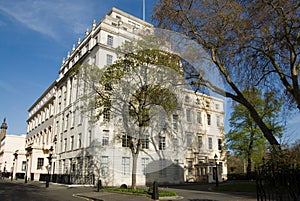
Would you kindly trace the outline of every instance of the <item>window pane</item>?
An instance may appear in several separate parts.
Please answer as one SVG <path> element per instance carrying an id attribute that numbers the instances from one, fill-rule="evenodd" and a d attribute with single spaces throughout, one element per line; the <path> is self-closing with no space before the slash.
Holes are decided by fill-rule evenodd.
<path id="1" fill-rule="evenodd" d="M 202 140 L 202 136 L 198 136 L 198 147 L 201 148 L 203 144 Z"/>
<path id="2" fill-rule="evenodd" d="M 130 173 L 130 158 L 128 157 L 122 157 L 122 171 L 123 175 L 129 175 Z"/>
<path id="3" fill-rule="evenodd" d="M 142 171 L 145 176 L 147 172 L 147 166 L 149 162 L 149 158 L 142 158 L 142 165 L 141 163 L 142 167 Z"/>
<path id="4" fill-rule="evenodd" d="M 108 156 L 102 156 L 101 161 L 101 176 L 107 176 L 108 174 Z"/>
<path id="5" fill-rule="evenodd" d="M 178 115 L 173 115 L 173 129 L 176 130 L 178 129 Z"/>
<path id="6" fill-rule="evenodd" d="M 192 147 L 192 134 L 191 133 L 187 133 L 186 135 L 187 139 L 187 147 Z"/>
<path id="7" fill-rule="evenodd" d="M 189 122 L 191 122 L 191 110 L 190 109 L 186 109 L 186 120 Z"/>
<path id="8" fill-rule="evenodd" d="M 202 124 L 201 112 L 197 112 L 197 123 Z"/>
<path id="9" fill-rule="evenodd" d="M 37 169 L 42 169 L 42 168 L 44 164 L 44 158 L 38 158 L 37 165 Z"/>
<path id="10" fill-rule="evenodd" d="M 209 114 L 207 114 L 207 125 L 211 125 L 211 115 Z"/>
<path id="11" fill-rule="evenodd" d="M 142 148 L 144 149 L 148 149 L 149 147 L 149 135 L 145 135 L 144 139 L 141 139 L 142 143 Z"/>
<path id="12" fill-rule="evenodd" d="M 112 46 L 113 46 L 113 36 L 109 35 L 107 37 L 107 45 Z"/>
<path id="13" fill-rule="evenodd" d="M 159 136 L 159 150 L 165 150 L 165 137 Z"/>
<path id="14" fill-rule="evenodd" d="M 107 65 L 111 65 L 112 64 L 113 56 L 108 54 L 107 53 L 107 58 L 106 63 Z"/>
<path id="15" fill-rule="evenodd" d="M 208 139 L 209 149 L 212 149 L 213 145 L 212 147 L 212 138 L 210 136 Z"/>

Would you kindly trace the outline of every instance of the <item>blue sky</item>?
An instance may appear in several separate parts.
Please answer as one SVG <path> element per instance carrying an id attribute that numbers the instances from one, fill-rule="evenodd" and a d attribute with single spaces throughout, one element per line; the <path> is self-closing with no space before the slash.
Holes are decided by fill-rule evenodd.
<path id="1" fill-rule="evenodd" d="M 26 134 L 26 120 L 28 116 L 27 110 L 58 76 L 59 67 L 63 58 L 67 56 L 67 52 L 71 51 L 72 45 L 76 43 L 79 37 L 82 39 L 87 28 L 91 29 L 92 22 L 95 18 L 98 23 L 112 7 L 116 7 L 137 17 L 143 18 L 143 0 L 74 0 L 70 1 L 64 0 L 0 0 L 0 57 L 1 61 L 0 66 L 0 123 L 5 116 L 9 127 L 8 134 Z M 299 138 L 300 116 L 299 114 L 291 118 L 287 132 L 287 137 L 289 141 Z M 153 6 L 157 0 L 145 0 L 146 4 L 146 21 L 151 22 L 150 18 Z"/>
<path id="2" fill-rule="evenodd" d="M 1 61 L 0 66 L 0 123 L 6 117 L 8 125 L 8 134 L 26 134 L 26 121 L 28 117 L 28 109 L 58 76 L 59 67 L 63 58 L 67 56 L 67 52 L 71 51 L 72 45 L 76 43 L 79 37 L 82 39 L 87 28 L 91 29 L 94 18 L 98 23 L 112 7 L 116 7 L 137 17 L 143 18 L 143 0 L 74 0 L 70 1 L 64 0 L 10 0 L 8 1 L 0 0 L 0 57 Z M 150 17 L 155 0 L 146 0 L 146 20 L 150 22 Z"/>

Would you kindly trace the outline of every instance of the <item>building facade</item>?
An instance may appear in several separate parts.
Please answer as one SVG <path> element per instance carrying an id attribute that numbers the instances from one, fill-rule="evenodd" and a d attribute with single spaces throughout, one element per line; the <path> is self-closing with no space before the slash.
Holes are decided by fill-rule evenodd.
<path id="1" fill-rule="evenodd" d="M 6 176 L 4 177 L 9 177 L 12 179 L 20 179 L 25 177 L 26 167 L 27 163 L 26 158 L 26 152 L 24 148 L 25 146 L 25 135 L 8 135 L 7 136 L 6 131 L 8 127 L 5 118 L 1 126 L 0 153 L 0 169 L 1 175 Z"/>
<path id="2" fill-rule="evenodd" d="M 53 129 L 55 114 L 55 106 L 56 84 L 55 80 L 50 86 L 40 97 L 28 110 L 29 114 L 29 118 L 27 120 L 27 127 L 26 144 L 25 148 L 28 159 L 27 178 L 30 180 L 39 180 L 41 174 L 48 174 L 50 166 L 48 159 L 50 152 L 53 148 L 54 144 L 54 136 Z M 53 164 L 55 167 L 55 162 Z"/>
<path id="3" fill-rule="evenodd" d="M 32 106 L 29 110 L 28 127 L 26 139 L 26 148 L 30 166 L 28 172 L 32 179 L 37 180 L 44 174 L 50 173 L 63 180 L 63 182 L 92 184 L 97 179 L 101 179 L 104 185 L 117 186 L 131 183 L 132 155 L 126 142 L 127 136 L 109 120 L 109 114 L 103 113 L 97 121 L 92 121 L 94 110 L 88 111 L 84 110 L 86 102 L 82 98 L 86 91 L 90 90 L 85 82 L 78 77 L 72 70 L 78 65 L 88 64 L 97 66 L 101 69 L 117 60 L 117 48 L 122 44 L 134 38 L 140 30 L 152 30 L 154 26 L 146 22 L 117 9 L 113 8 L 98 24 L 94 20 L 91 31 L 87 30 L 83 40 L 78 39 L 77 45 L 73 45 L 72 50 L 63 61 L 59 71 L 59 77 Z M 218 180 L 226 179 L 227 172 L 224 145 L 224 134 L 223 127 L 224 115 L 223 100 L 187 90 L 183 90 L 181 106 L 169 119 L 169 127 L 172 132 L 158 135 L 149 134 L 143 141 L 142 149 L 137 160 L 137 185 L 144 185 L 155 180 L 164 183 L 201 182 L 211 182 L 215 181 L 214 171 L 218 162 Z"/>

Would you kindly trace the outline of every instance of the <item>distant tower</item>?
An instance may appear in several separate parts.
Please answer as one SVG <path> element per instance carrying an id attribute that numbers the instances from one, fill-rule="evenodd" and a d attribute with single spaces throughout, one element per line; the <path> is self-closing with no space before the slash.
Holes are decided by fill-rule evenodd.
<path id="1" fill-rule="evenodd" d="M 4 138 L 5 138 L 6 134 L 6 131 L 8 127 L 6 122 L 6 118 L 5 117 L 1 126 L 0 141 Z"/>

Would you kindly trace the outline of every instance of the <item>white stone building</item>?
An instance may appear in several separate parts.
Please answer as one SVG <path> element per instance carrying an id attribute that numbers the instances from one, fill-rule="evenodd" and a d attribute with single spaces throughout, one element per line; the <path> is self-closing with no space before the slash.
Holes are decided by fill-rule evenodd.
<path id="1" fill-rule="evenodd" d="M 5 118 L 1 126 L 0 150 L 0 167 L 1 175 L 3 172 L 3 176 L 10 177 L 13 175 L 13 179 L 17 179 L 17 178 L 21 179 L 24 178 L 26 170 L 26 152 L 24 148 L 25 146 L 25 135 L 8 135 L 6 134 L 7 126 Z"/>
<path id="2" fill-rule="evenodd" d="M 54 175 L 53 180 L 60 182 L 83 183 L 94 183 L 96 179 L 101 179 L 104 185 L 118 186 L 122 184 L 130 185 L 131 181 L 132 155 L 126 144 L 126 136 L 108 120 L 108 114 L 103 114 L 97 122 L 90 121 L 94 111 L 83 112 L 84 103 L 80 97 L 88 90 L 87 85 L 74 74 L 72 70 L 76 65 L 87 64 L 95 65 L 101 68 L 112 63 L 117 59 L 116 48 L 123 43 L 132 39 L 139 30 L 150 29 L 154 26 L 146 22 L 117 9 L 113 8 L 98 24 L 94 21 L 91 31 L 87 30 L 84 40 L 78 39 L 77 45 L 73 45 L 72 50 L 63 61 L 59 71 L 59 77 L 29 109 L 28 128 L 26 139 L 26 148 L 28 152 L 30 164 L 28 175 L 33 175 L 31 179 L 39 180 L 40 175 L 50 173 Z M 185 90 L 184 90 L 182 97 L 182 107 L 170 117 L 172 122 L 170 128 L 174 131 L 172 135 L 160 135 L 150 136 L 143 141 L 143 150 L 139 155 L 137 169 L 137 185 L 144 185 L 155 180 L 161 183 L 202 182 L 212 182 L 216 179 L 213 173 L 216 164 L 213 156 L 217 155 L 217 162 L 221 164 L 218 168 L 219 180 L 226 179 L 227 169 L 224 146 L 224 138 L 223 127 L 224 115 L 223 100 Z M 52 146 L 53 150 L 52 160 L 48 160 Z"/>
<path id="3" fill-rule="evenodd" d="M 54 111 L 55 102 L 56 84 L 55 80 L 50 86 L 40 97 L 28 110 L 29 114 L 29 118 L 27 120 L 27 125 L 26 146 L 25 148 L 27 153 L 28 161 L 27 176 L 29 180 L 39 180 L 41 174 L 48 174 L 49 167 L 49 161 L 48 159 L 51 148 L 53 148 L 54 135 L 53 130 L 55 110 Z M 52 166 L 55 166 L 55 162 L 53 162 Z"/>

